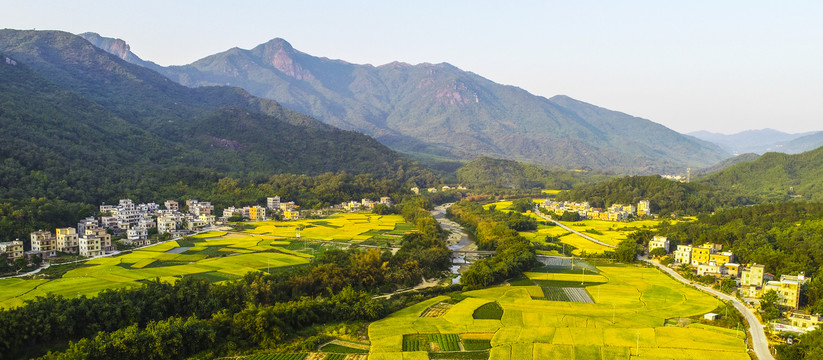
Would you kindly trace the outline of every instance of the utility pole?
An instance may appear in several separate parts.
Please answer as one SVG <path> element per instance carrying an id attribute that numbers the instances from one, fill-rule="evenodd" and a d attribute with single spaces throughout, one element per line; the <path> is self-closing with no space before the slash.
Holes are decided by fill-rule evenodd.
<path id="1" fill-rule="evenodd" d="M 614 326 L 615 323 L 615 305 L 613 302 L 612 306 L 613 304 L 613 320 L 612 322 Z"/>
<path id="2" fill-rule="evenodd" d="M 581 285 L 584 285 L 585 273 L 585 267 L 583 267 L 581 266 L 582 271 L 581 280 Z"/>
<path id="3" fill-rule="evenodd" d="M 639 356 L 639 335 L 640 335 L 638 331 L 637 335 L 637 339 L 636 352 L 636 356 Z"/>

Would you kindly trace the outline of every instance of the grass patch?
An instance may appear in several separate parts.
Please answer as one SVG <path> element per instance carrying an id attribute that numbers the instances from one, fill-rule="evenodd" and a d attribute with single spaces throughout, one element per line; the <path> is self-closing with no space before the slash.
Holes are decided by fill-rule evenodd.
<path id="1" fill-rule="evenodd" d="M 491 302 L 483 305 L 477 308 L 472 314 L 472 318 L 477 319 L 491 319 L 500 320 L 503 315 L 503 308 L 496 302 Z"/>
<path id="2" fill-rule="evenodd" d="M 459 338 L 458 334 L 429 334 L 428 339 L 432 346 L 432 351 L 460 351 L 459 342 Z"/>
<path id="3" fill-rule="evenodd" d="M 247 360 L 303 360 L 307 357 L 308 353 L 294 353 L 290 354 L 258 354 L 241 358 Z"/>
<path id="4" fill-rule="evenodd" d="M 462 339 L 463 346 L 466 351 L 481 350 L 486 350 L 491 348 L 491 340 L 473 339 Z"/>
<path id="5" fill-rule="evenodd" d="M 364 354 L 370 352 L 366 349 L 362 349 L 354 348 L 332 343 L 331 343 L 322 347 L 320 350 L 321 351 L 329 353 L 336 353 L 347 354 L 351 353 L 356 354 Z"/>
<path id="6" fill-rule="evenodd" d="M 447 353 L 433 353 L 429 354 L 429 359 L 448 360 L 485 360 L 489 359 L 489 352 L 485 351 L 475 351 L 471 352 Z"/>
<path id="7" fill-rule="evenodd" d="M 201 273 L 197 273 L 188 276 L 200 279 L 204 279 L 210 282 L 216 282 L 232 280 L 239 278 L 241 276 L 214 271 L 213 272 Z"/>
<path id="8" fill-rule="evenodd" d="M 188 265 L 189 263 L 190 262 L 172 261 L 168 261 L 156 260 L 147 265 L 142 268 L 144 269 L 153 268 L 166 267 L 182 265 Z"/>

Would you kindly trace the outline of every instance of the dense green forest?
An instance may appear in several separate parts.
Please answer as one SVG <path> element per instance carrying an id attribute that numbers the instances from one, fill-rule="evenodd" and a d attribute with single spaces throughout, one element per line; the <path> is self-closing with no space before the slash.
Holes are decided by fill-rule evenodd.
<path id="1" fill-rule="evenodd" d="M 448 216 L 462 224 L 481 249 L 495 249 L 495 254 L 490 257 L 476 261 L 465 271 L 461 275 L 461 284 L 470 289 L 486 287 L 490 285 L 518 275 L 537 264 L 535 251 L 530 242 L 519 234 L 518 230 L 533 230 L 537 228 L 535 219 L 516 212 L 505 213 L 493 209 L 485 210 L 479 203 L 468 201 L 460 201 L 451 206 L 448 210 Z"/>
<path id="2" fill-rule="evenodd" d="M 19 308 L 0 311 L 0 352 L 5 357 L 33 356 L 39 351 L 64 349 L 68 341 L 74 341 L 64 353 L 51 354 L 45 358 L 134 359 L 180 359 L 198 354 L 206 358 L 219 354 L 232 354 L 252 349 L 289 350 L 308 350 L 317 345 L 317 338 L 293 339 L 296 332 L 314 324 L 355 320 L 373 320 L 407 304 L 395 304 L 375 300 L 371 294 L 380 291 L 388 292 L 418 284 L 424 276 L 439 277 L 451 265 L 451 253 L 445 245 L 445 234 L 429 212 L 430 204 L 424 198 L 415 198 L 398 205 L 401 214 L 419 230 L 403 236 L 400 249 L 394 254 L 377 250 L 329 250 L 309 265 L 271 274 L 251 273 L 235 281 L 216 284 L 188 277 L 173 284 L 154 281 L 135 289 L 107 290 L 95 297 L 64 298 L 51 296 L 28 302 Z"/>
<path id="3" fill-rule="evenodd" d="M 700 181 L 760 202 L 771 202 L 795 200 L 806 201 L 823 201 L 823 147 L 803 153 L 792 155 L 780 153 L 767 153 L 750 162 L 742 162 L 718 172 L 708 175 Z"/>
<path id="4" fill-rule="evenodd" d="M 511 160 L 494 159 L 487 157 L 480 157 L 459 168 L 456 173 L 458 182 L 472 188 L 501 188 L 524 189 L 534 188 L 564 190 L 568 190 L 584 184 L 591 184 L 615 175 L 600 174 L 587 171 L 549 170 Z"/>
<path id="5" fill-rule="evenodd" d="M 557 200 L 581 202 L 586 201 L 595 207 L 607 207 L 613 204 L 636 204 L 641 200 L 650 200 L 652 213 L 666 216 L 673 214 L 680 216 L 697 214 L 711 211 L 723 207 L 747 204 L 748 200 L 744 197 L 735 197 L 708 185 L 697 183 L 682 183 L 665 179 L 657 175 L 637 176 L 624 177 L 601 182 L 595 185 L 585 186 L 562 192 L 556 196 Z"/>

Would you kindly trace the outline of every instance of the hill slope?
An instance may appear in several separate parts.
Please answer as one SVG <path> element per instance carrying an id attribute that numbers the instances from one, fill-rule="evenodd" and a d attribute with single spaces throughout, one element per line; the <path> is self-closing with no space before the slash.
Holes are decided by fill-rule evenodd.
<path id="1" fill-rule="evenodd" d="M 343 171 L 395 177 L 400 172 L 402 179 L 410 179 L 420 172 L 417 167 L 373 139 L 355 132 L 340 130 L 284 108 L 273 101 L 253 97 L 241 89 L 225 87 L 188 88 L 175 83 L 155 72 L 126 62 L 93 46 L 83 38 L 63 32 L 0 30 L 0 123 L 2 127 L 0 146 L 3 158 L 0 198 L 46 197 L 94 203 L 119 197 L 130 191 L 163 181 L 175 183 L 188 177 L 199 178 L 204 174 L 269 174 L 286 172 L 308 174 Z"/>
<path id="2" fill-rule="evenodd" d="M 815 201 L 823 201 L 823 147 L 800 154 L 791 155 L 780 153 L 767 153 L 751 162 L 740 163 L 708 176 L 701 181 L 753 199 L 759 199 L 769 201 L 783 201 L 794 198 Z"/>
<path id="3" fill-rule="evenodd" d="M 761 154 L 768 152 L 799 153 L 806 151 L 811 150 L 823 145 L 823 132 L 817 132 L 790 134 L 771 129 L 763 129 L 759 130 L 749 130 L 730 135 L 700 131 L 687 134 L 697 138 L 717 144 L 727 151 L 736 154 L 752 153 Z"/>
<path id="4" fill-rule="evenodd" d="M 316 57 L 297 51 L 283 39 L 275 39 L 249 50 L 235 48 L 207 57 L 185 66 L 174 66 L 158 70 L 173 80 L 190 87 L 228 84 L 241 87 L 255 95 L 277 100 L 289 108 L 309 114 L 329 124 L 362 132 L 401 152 L 464 159 L 487 156 L 517 160 L 541 165 L 571 168 L 590 168 L 628 172 L 661 172 L 708 166 L 726 158 L 728 154 L 715 145 L 680 134 L 653 122 L 597 107 L 562 96 L 546 99 L 512 86 L 505 86 L 445 63 L 412 65 L 395 63 L 375 67 Z"/>

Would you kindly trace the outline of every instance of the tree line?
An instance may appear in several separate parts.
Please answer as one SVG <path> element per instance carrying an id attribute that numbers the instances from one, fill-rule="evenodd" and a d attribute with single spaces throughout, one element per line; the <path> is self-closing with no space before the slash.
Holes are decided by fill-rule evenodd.
<path id="1" fill-rule="evenodd" d="M 479 203 L 468 201 L 460 201 L 451 206 L 448 210 L 448 215 L 463 226 L 473 237 L 481 249 L 495 250 L 495 254 L 491 257 L 475 261 L 461 276 L 461 284 L 470 289 L 481 288 L 521 274 L 524 270 L 534 267 L 537 263 L 535 251 L 530 242 L 518 233 L 518 229 L 526 222 L 529 229 L 536 229 L 536 223 L 534 219 L 513 211 L 506 213 L 492 209 L 486 210 Z"/>

